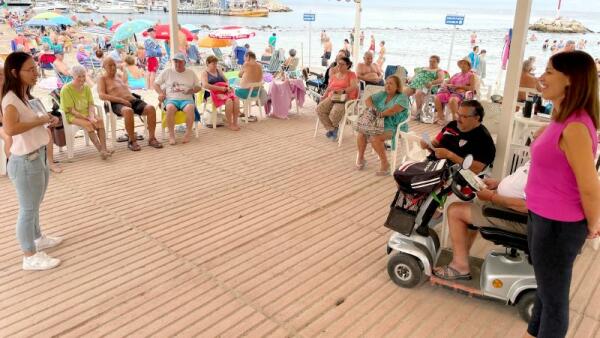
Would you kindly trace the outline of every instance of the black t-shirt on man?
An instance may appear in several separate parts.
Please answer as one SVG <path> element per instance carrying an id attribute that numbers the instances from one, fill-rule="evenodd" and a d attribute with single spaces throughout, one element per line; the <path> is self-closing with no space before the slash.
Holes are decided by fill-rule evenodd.
<path id="1" fill-rule="evenodd" d="M 469 132 L 461 132 L 457 126 L 457 121 L 450 121 L 439 133 L 436 138 L 440 148 L 445 148 L 463 158 L 470 154 L 474 160 L 482 163 L 489 166 L 494 161 L 496 149 L 492 138 L 489 132 L 485 126 L 481 124 Z M 435 155 L 431 154 L 429 159 L 435 159 Z"/>

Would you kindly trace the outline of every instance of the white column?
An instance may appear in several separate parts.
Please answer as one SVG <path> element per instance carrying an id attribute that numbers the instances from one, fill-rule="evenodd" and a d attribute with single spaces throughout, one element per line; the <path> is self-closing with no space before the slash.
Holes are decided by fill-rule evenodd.
<path id="1" fill-rule="evenodd" d="M 178 35 L 179 31 L 178 26 L 178 13 L 177 11 L 179 3 L 179 0 L 168 0 L 169 12 L 169 18 L 170 38 L 171 36 L 170 42 L 171 56 L 178 52 Z"/>
<path id="2" fill-rule="evenodd" d="M 361 4 L 361 0 L 355 0 L 355 17 L 354 34 L 353 57 L 352 61 L 357 65 L 360 58 L 360 43 L 361 21 L 361 13 L 362 9 Z"/>
<path id="3" fill-rule="evenodd" d="M 532 0 L 518 0 L 516 6 L 513 27 L 512 39 L 506 75 L 503 97 L 502 112 L 500 118 L 500 122 L 496 145 L 496 155 L 493 172 L 493 177 L 500 178 L 505 171 L 506 162 L 512 133 L 513 116 L 515 112 L 515 105 L 517 100 L 520 77 L 528 30 L 532 3 Z"/>

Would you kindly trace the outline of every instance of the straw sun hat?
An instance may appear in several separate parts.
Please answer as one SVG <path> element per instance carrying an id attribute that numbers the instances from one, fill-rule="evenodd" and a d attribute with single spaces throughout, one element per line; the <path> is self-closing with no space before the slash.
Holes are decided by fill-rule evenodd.
<path id="1" fill-rule="evenodd" d="M 471 63 L 469 59 L 460 59 L 457 63 L 457 64 L 460 68 L 461 63 L 465 63 L 470 67 L 468 68 L 472 68 L 472 67 Z"/>

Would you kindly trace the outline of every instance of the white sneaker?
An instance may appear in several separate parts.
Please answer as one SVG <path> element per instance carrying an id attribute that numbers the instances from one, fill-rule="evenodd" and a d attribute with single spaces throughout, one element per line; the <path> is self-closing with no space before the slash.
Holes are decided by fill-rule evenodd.
<path id="1" fill-rule="evenodd" d="M 41 250 L 32 256 L 27 257 L 23 257 L 23 270 L 46 270 L 51 269 L 59 265 L 61 261 L 58 259 L 50 257 Z"/>
<path id="2" fill-rule="evenodd" d="M 54 247 L 58 245 L 62 242 L 62 238 L 59 237 L 42 235 L 42 236 L 34 241 L 36 246 L 36 251 L 42 251 L 46 249 Z"/>

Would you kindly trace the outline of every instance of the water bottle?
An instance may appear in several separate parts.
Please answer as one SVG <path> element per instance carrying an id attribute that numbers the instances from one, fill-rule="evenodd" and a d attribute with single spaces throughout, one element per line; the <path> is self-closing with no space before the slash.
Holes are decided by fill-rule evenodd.
<path id="1" fill-rule="evenodd" d="M 532 117 L 531 116 L 533 105 L 533 98 L 531 97 L 527 97 L 522 113 L 523 117 L 528 118 Z"/>

